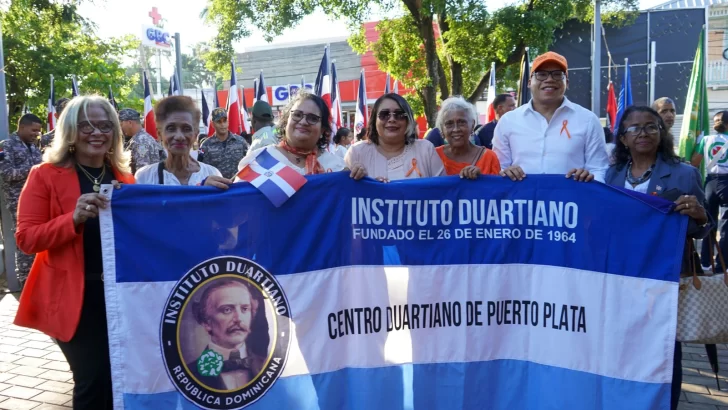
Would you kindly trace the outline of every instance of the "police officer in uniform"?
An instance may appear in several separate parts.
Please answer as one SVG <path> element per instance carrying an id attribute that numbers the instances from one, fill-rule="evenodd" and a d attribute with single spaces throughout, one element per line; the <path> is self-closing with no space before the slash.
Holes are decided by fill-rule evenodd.
<path id="1" fill-rule="evenodd" d="M 49 132 L 41 136 L 40 141 L 40 148 L 41 152 L 45 151 L 45 150 L 52 142 L 55 135 L 55 128 Z M 60 116 L 65 108 L 67 104 L 70 99 L 66 98 L 62 98 L 55 102 L 55 108 L 56 112 L 54 115 L 56 122 Z"/>
<path id="2" fill-rule="evenodd" d="M 125 148 L 131 152 L 131 165 L 132 173 L 136 173 L 137 170 L 147 165 L 157 163 L 167 158 L 164 150 L 160 143 L 144 130 L 141 125 L 141 117 L 139 112 L 129 108 L 126 108 L 119 111 L 119 118 L 124 136 L 125 140 Z"/>
<path id="3" fill-rule="evenodd" d="M 19 196 L 32 167 L 42 162 L 42 154 L 36 144 L 41 132 L 42 122 L 40 118 L 33 114 L 25 114 L 19 119 L 17 131 L 1 143 L 3 157 L 0 161 L 0 176 L 2 176 L 2 188 L 6 207 L 11 214 L 13 224 L 12 231 L 14 236 L 17 225 L 17 212 Z M 16 275 L 22 289 L 27 278 L 35 256 L 26 254 L 16 248 L 15 259 Z"/>
<path id="4" fill-rule="evenodd" d="M 215 134 L 203 142 L 200 147 L 198 157 L 198 161 L 208 164 L 218 169 L 224 178 L 232 179 L 238 172 L 238 164 L 247 153 L 249 149 L 249 145 L 242 136 L 230 132 L 228 128 L 228 121 L 227 112 L 222 108 L 215 108 L 212 113 L 212 125 L 215 130 Z"/>

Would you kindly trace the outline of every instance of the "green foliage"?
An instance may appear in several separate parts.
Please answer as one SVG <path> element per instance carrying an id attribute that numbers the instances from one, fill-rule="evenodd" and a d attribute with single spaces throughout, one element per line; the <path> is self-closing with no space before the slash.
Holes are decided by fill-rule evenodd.
<path id="1" fill-rule="evenodd" d="M 460 90 L 472 101 L 478 100 L 484 89 L 492 62 L 496 62 L 499 82 L 515 86 L 518 76 L 518 65 L 526 47 L 530 47 L 532 56 L 549 47 L 554 39 L 554 34 L 567 20 L 575 18 L 585 22 L 593 19 L 593 0 L 517 0 L 506 4 L 499 9 L 489 12 L 481 0 L 283 0 L 272 3 L 267 0 L 209 0 L 205 19 L 218 28 L 218 34 L 205 57 L 209 68 L 223 72 L 233 55 L 232 43 L 249 34 L 249 28 L 254 26 L 262 30 L 269 39 L 281 33 L 283 29 L 294 26 L 305 16 L 319 8 L 335 18 L 345 18 L 356 24 L 366 20 L 373 5 L 385 11 L 384 15 L 397 16 L 380 21 L 377 26 L 380 36 L 376 42 L 368 43 L 363 31 L 355 32 L 349 40 L 352 49 L 361 54 L 372 51 L 381 70 L 388 72 L 407 87 L 417 90 L 411 98 L 420 98 L 421 112 L 430 113 L 427 120 L 432 122 L 433 104 L 438 104 L 431 90 L 439 89 L 439 96 L 447 97 L 450 90 Z M 637 14 L 638 0 L 601 0 L 604 24 L 619 25 L 629 23 Z M 437 39 L 427 25 L 432 21 L 438 26 L 441 38 Z M 438 46 L 426 48 L 424 44 L 434 44 Z"/>
<path id="2" fill-rule="evenodd" d="M 80 90 L 84 94 L 97 93 L 106 96 L 111 85 L 118 102 L 123 103 L 135 83 L 139 81 L 138 77 L 128 77 L 122 62 L 138 46 L 138 42 L 131 37 L 103 40 L 96 36 L 91 25 L 84 21 L 76 12 L 75 2 L 56 2 L 36 0 L 12 0 L 8 11 L 2 14 L 3 41 L 6 69 L 6 81 L 10 121 L 14 123 L 25 106 L 44 119 L 49 90 L 50 74 L 55 76 L 56 98 L 69 97 L 71 88 L 71 75 L 77 75 Z"/>

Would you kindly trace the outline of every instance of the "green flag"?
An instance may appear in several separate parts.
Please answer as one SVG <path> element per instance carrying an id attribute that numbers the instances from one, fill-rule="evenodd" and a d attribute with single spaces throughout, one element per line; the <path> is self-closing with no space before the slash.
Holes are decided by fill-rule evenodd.
<path id="1" fill-rule="evenodd" d="M 697 146 L 703 136 L 710 134 L 710 118 L 708 108 L 707 92 L 705 70 L 704 36 L 705 30 L 703 30 L 700 35 L 698 46 L 695 56 L 688 92 L 685 105 L 680 136 L 678 153 L 680 157 L 689 162 L 690 162 Z M 701 164 L 701 172 L 704 177 L 704 164 Z"/>

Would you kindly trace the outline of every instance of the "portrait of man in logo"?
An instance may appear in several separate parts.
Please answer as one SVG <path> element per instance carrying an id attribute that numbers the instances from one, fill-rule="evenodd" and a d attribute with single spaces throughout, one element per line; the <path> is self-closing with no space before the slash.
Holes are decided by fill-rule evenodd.
<path id="1" fill-rule="evenodd" d="M 188 306 L 182 314 L 182 324 L 179 335 L 182 354 L 191 375 L 203 385 L 211 389 L 225 391 L 239 390 L 256 378 L 264 368 L 270 351 L 272 329 L 270 329 L 268 316 L 272 316 L 262 293 L 258 288 L 243 278 L 225 276 L 214 279 L 196 289 Z"/>

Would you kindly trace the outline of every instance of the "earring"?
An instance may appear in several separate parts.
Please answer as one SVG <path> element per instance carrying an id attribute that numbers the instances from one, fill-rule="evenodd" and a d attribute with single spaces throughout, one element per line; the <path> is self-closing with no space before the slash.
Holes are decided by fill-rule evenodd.
<path id="1" fill-rule="evenodd" d="M 73 154 L 74 152 L 75 154 L 75 145 L 70 145 L 68 149 L 69 153 Z"/>

